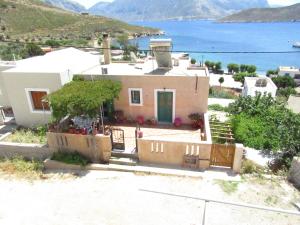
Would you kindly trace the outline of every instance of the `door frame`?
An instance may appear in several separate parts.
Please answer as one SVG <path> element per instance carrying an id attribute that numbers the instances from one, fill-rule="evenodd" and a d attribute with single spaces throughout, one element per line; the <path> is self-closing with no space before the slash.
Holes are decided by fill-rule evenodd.
<path id="1" fill-rule="evenodd" d="M 176 89 L 154 89 L 154 112 L 155 118 L 159 123 L 158 118 L 158 92 L 171 92 L 173 94 L 172 111 L 172 123 L 174 122 L 176 113 L 175 110 L 176 112 Z"/>

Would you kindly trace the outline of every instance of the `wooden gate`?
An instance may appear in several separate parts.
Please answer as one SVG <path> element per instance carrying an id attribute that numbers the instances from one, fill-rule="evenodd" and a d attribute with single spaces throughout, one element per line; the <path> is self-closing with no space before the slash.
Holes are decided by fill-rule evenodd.
<path id="1" fill-rule="evenodd" d="M 235 145 L 229 144 L 212 144 L 211 159 L 210 165 L 213 166 L 217 166 L 228 167 L 232 168 L 233 166 L 235 151 Z"/>
<path id="2" fill-rule="evenodd" d="M 113 150 L 125 150 L 125 145 L 124 130 L 116 128 L 112 128 L 114 129 L 111 129 L 111 138 L 112 146 Z"/>

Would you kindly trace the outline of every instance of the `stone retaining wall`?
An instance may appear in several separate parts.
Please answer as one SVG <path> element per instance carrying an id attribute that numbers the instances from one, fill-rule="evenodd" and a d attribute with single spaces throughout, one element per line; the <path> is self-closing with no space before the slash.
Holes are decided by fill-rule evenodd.
<path id="1" fill-rule="evenodd" d="M 300 157 L 294 157 L 289 173 L 288 178 L 290 182 L 294 183 L 296 187 L 300 188 Z"/>

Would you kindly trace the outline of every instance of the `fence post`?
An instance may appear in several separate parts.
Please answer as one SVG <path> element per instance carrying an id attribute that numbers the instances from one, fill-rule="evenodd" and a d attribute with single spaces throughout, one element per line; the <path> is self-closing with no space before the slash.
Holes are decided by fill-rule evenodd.
<path id="1" fill-rule="evenodd" d="M 233 166 L 233 171 L 237 173 L 240 173 L 242 165 L 242 163 L 244 147 L 242 144 L 236 144 L 235 147 L 235 152 Z"/>

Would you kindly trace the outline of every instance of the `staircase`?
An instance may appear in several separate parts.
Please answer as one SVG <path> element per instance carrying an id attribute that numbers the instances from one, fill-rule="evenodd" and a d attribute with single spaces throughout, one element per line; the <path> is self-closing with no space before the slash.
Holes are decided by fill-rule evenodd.
<path id="1" fill-rule="evenodd" d="M 109 161 L 110 164 L 123 165 L 132 166 L 136 166 L 138 161 L 138 155 L 136 153 L 132 154 L 128 153 L 118 152 L 113 151 L 112 154 L 112 155 Z"/>

